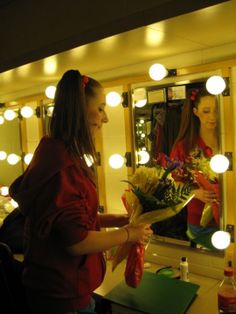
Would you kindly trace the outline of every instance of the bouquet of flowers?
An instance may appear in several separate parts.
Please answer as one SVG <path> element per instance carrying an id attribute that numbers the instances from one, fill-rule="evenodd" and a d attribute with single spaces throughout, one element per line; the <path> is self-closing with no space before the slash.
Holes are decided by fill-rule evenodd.
<path id="1" fill-rule="evenodd" d="M 191 154 L 189 160 L 185 163 L 184 168 L 188 171 L 190 175 L 197 185 L 207 190 L 215 191 L 218 199 L 220 198 L 220 187 L 218 181 L 218 174 L 213 171 L 210 166 L 210 160 L 211 154 L 207 155 L 204 155 L 203 151 L 199 149 L 195 149 Z M 219 225 L 219 221 L 220 217 L 219 211 L 220 205 L 217 199 L 213 203 L 209 204 L 205 204 L 202 214 L 200 225 L 206 227 L 211 220 L 214 219 L 216 224 Z"/>
<path id="2" fill-rule="evenodd" d="M 149 223 L 150 224 L 170 218 L 180 212 L 183 208 L 190 200 L 194 196 L 192 190 L 192 183 L 190 182 L 184 183 L 175 181 L 171 174 L 176 168 L 180 166 L 180 163 L 170 162 L 166 168 L 158 165 L 154 167 L 147 167 L 143 166 L 138 168 L 132 177 L 130 181 L 126 181 L 131 187 L 125 191 L 122 197 L 123 202 L 130 216 L 130 224 Z M 119 246 L 113 259 L 112 269 L 114 270 L 120 262 L 128 256 L 126 264 L 125 275 L 126 283 L 132 287 L 137 287 L 141 280 L 143 271 L 145 246 L 141 244 L 126 243 L 120 246 Z"/>

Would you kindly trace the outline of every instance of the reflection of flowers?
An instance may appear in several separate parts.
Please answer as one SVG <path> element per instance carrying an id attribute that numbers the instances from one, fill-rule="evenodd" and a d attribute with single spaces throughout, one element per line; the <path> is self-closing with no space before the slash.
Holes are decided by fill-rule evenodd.
<path id="1" fill-rule="evenodd" d="M 195 183 L 200 187 L 206 190 L 210 190 L 215 192 L 218 198 L 220 198 L 220 189 L 218 181 L 218 174 L 211 169 L 210 164 L 211 151 L 207 152 L 207 146 L 204 151 L 197 149 L 191 152 L 190 156 L 186 163 L 185 163 L 183 167 L 189 174 L 192 178 Z M 212 204 L 206 204 L 203 210 L 201 219 L 200 224 L 201 226 L 206 227 L 213 218 L 218 226 L 219 222 L 219 204 L 217 199 Z"/>
<path id="2" fill-rule="evenodd" d="M 126 190 L 122 197 L 122 199 L 127 210 L 130 214 L 130 224 L 147 223 L 151 223 L 149 224 L 167 219 L 177 214 L 187 203 L 193 196 L 192 193 L 192 183 L 186 183 L 176 182 L 170 173 L 180 166 L 180 163 L 172 162 L 165 168 L 160 166 L 152 167 L 139 167 L 133 176 L 130 181 L 123 181 L 129 183 L 131 187 L 130 189 Z M 140 244 L 134 244 L 126 243 L 118 248 L 113 260 L 113 270 L 128 255 L 125 274 L 127 284 L 136 287 L 141 280 L 143 263 L 139 262 L 144 259 L 139 252 L 143 252 L 144 255 L 144 250 L 140 249 Z M 134 276 L 134 280 L 132 280 L 132 276 Z M 137 267 L 140 269 L 137 272 Z M 132 268 L 132 274 L 130 272 Z M 137 254 L 135 255 L 135 250 Z M 137 273 L 139 274 L 137 278 Z"/>

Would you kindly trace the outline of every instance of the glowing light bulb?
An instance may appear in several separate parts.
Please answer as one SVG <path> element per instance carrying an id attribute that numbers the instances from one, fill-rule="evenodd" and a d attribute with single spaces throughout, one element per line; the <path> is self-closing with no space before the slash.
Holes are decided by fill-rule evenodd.
<path id="1" fill-rule="evenodd" d="M 208 78 L 208 79 L 206 83 L 206 88 L 209 93 L 215 95 L 221 94 L 224 90 L 226 88 L 226 84 L 224 79 L 220 76 L 215 75 Z"/>
<path id="2" fill-rule="evenodd" d="M 217 154 L 213 156 L 210 161 L 210 166 L 213 171 L 217 173 L 223 173 L 228 169 L 229 165 L 229 159 L 225 156 L 221 154 Z"/>
<path id="3" fill-rule="evenodd" d="M 3 116 L 0 116 L 0 125 L 4 123 L 4 119 Z"/>
<path id="4" fill-rule="evenodd" d="M 166 68 L 161 64 L 153 64 L 149 69 L 149 74 L 152 79 L 156 81 L 162 80 L 163 78 L 167 76 L 168 72 Z"/>
<path id="5" fill-rule="evenodd" d="M 21 158 L 17 155 L 13 153 L 11 155 L 10 153 L 7 157 L 7 161 L 10 165 L 14 165 L 18 163 L 20 159 Z"/>
<path id="6" fill-rule="evenodd" d="M 20 111 L 21 115 L 25 118 L 30 118 L 33 114 L 33 110 L 32 108 L 28 106 L 23 106 L 25 107 L 22 107 Z"/>
<path id="7" fill-rule="evenodd" d="M 10 202 L 13 208 L 17 208 L 19 206 L 17 202 L 13 199 L 11 199 Z"/>
<path id="8" fill-rule="evenodd" d="M 9 121 L 14 120 L 12 119 L 16 118 L 17 115 L 16 115 L 15 111 L 11 110 L 12 109 L 8 109 L 3 113 L 5 114 L 3 114 L 5 119 Z"/>
<path id="9" fill-rule="evenodd" d="M 141 164 L 145 164 L 150 160 L 150 156 L 148 152 L 144 150 L 137 152 L 138 158 L 138 163 Z"/>
<path id="10" fill-rule="evenodd" d="M 117 106 L 122 102 L 122 98 L 118 92 L 112 91 L 110 92 L 106 95 L 106 104 L 112 107 L 116 107 Z"/>
<path id="11" fill-rule="evenodd" d="M 0 189 L 0 193 L 2 196 L 6 196 L 9 195 L 9 188 L 6 186 L 2 186 Z"/>
<path id="12" fill-rule="evenodd" d="M 45 95 L 50 99 L 54 99 L 55 94 L 56 90 L 56 87 L 54 86 L 48 86 L 45 90 Z"/>
<path id="13" fill-rule="evenodd" d="M 230 242 L 230 234 L 228 232 L 222 231 L 217 231 L 212 235 L 211 240 L 211 241 L 214 247 L 220 250 L 225 249 L 229 246 Z"/>
<path id="14" fill-rule="evenodd" d="M 54 108 L 55 107 L 51 106 L 47 108 L 47 115 L 48 117 L 52 117 Z"/>
<path id="15" fill-rule="evenodd" d="M 5 151 L 0 151 L 0 160 L 5 160 L 7 157 L 7 155 Z"/>
<path id="16" fill-rule="evenodd" d="M 110 168 L 117 169 L 118 169 L 122 167 L 124 163 L 124 158 L 119 154 L 114 154 L 110 156 L 109 161 L 109 165 L 112 167 Z"/>
<path id="17" fill-rule="evenodd" d="M 30 165 L 29 164 L 31 161 L 33 157 L 33 154 L 31 153 L 27 153 L 24 157 L 24 161 L 26 165 Z"/>

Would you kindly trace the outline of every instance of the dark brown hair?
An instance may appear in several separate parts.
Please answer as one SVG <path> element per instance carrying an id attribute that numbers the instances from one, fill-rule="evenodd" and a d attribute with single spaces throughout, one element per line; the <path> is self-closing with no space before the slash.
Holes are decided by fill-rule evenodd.
<path id="1" fill-rule="evenodd" d="M 70 70 L 66 71 L 57 85 L 54 101 L 54 109 L 52 118 L 50 123 L 49 134 L 52 138 L 59 139 L 63 141 L 67 150 L 76 158 L 79 158 L 85 171 L 89 174 L 90 170 L 87 166 L 84 160 L 84 155 L 90 155 L 96 163 L 96 153 L 87 118 L 87 101 L 89 97 L 96 97 L 96 88 L 102 88 L 101 84 L 95 80 L 89 77 L 82 76 L 78 70 Z"/>
<path id="2" fill-rule="evenodd" d="M 181 119 L 181 123 L 178 135 L 175 141 L 174 146 L 179 142 L 182 141 L 184 142 L 185 153 L 188 154 L 195 147 L 197 139 L 199 135 L 200 127 L 200 121 L 198 117 L 193 113 L 193 108 L 197 108 L 202 98 L 206 96 L 210 96 L 215 97 L 206 90 L 207 89 L 202 87 L 201 89 L 189 89 L 187 92 L 187 97 L 182 109 Z"/>

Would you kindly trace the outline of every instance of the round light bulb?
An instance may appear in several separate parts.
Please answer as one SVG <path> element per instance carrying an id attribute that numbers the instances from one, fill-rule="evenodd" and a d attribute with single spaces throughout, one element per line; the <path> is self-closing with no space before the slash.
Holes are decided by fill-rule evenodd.
<path id="1" fill-rule="evenodd" d="M 5 160 L 7 157 L 7 155 L 5 151 L 0 151 L 0 160 Z"/>
<path id="2" fill-rule="evenodd" d="M 209 93 L 214 95 L 218 95 L 222 93 L 226 87 L 226 84 L 224 79 L 220 76 L 215 75 L 208 78 L 208 79 L 206 83 L 206 88 Z"/>
<path id="3" fill-rule="evenodd" d="M 47 115 L 48 117 L 52 117 L 54 108 L 55 107 L 51 106 L 47 108 Z"/>
<path id="4" fill-rule="evenodd" d="M 45 90 L 45 95 L 50 99 L 54 99 L 55 94 L 56 90 L 56 87 L 54 86 L 48 86 Z"/>
<path id="5" fill-rule="evenodd" d="M 4 122 L 4 120 L 3 116 L 0 116 L 0 124 L 1 126 Z"/>
<path id="6" fill-rule="evenodd" d="M 115 107 L 119 105 L 122 101 L 122 97 L 121 96 L 118 92 L 112 91 L 107 94 L 106 95 L 106 103 L 108 106 Z"/>
<path id="7" fill-rule="evenodd" d="M 19 207 L 18 203 L 13 199 L 11 199 L 10 202 L 13 208 L 15 208 Z"/>
<path id="8" fill-rule="evenodd" d="M 17 155 L 13 153 L 11 155 L 10 153 L 7 157 L 7 161 L 10 165 L 14 165 L 18 163 L 20 159 L 21 158 Z"/>
<path id="9" fill-rule="evenodd" d="M 14 120 L 12 119 L 16 118 L 17 115 L 16 115 L 15 111 L 11 110 L 12 109 L 8 109 L 3 113 L 5 114 L 3 114 L 5 119 L 9 121 Z"/>
<path id="10" fill-rule="evenodd" d="M 26 118 L 30 118 L 33 114 L 33 110 L 32 108 L 28 106 L 25 106 L 21 108 L 20 112 L 22 116 L 22 117 Z"/>
<path id="11" fill-rule="evenodd" d="M 2 186 L 0 189 L 0 193 L 2 196 L 6 196 L 9 195 L 9 188 L 6 186 Z"/>
<path id="12" fill-rule="evenodd" d="M 221 154 L 217 154 L 213 156 L 210 161 L 210 166 L 213 171 L 217 173 L 223 173 L 228 169 L 229 165 L 229 159 L 225 156 Z"/>
<path id="13" fill-rule="evenodd" d="M 149 74 L 152 79 L 156 81 L 158 81 L 162 79 L 167 76 L 168 72 L 166 68 L 161 64 L 153 64 L 149 69 Z"/>
<path id="14" fill-rule="evenodd" d="M 229 246 L 230 242 L 230 234 L 228 232 L 222 231 L 217 231 L 212 235 L 211 240 L 211 241 L 214 247 L 220 250 L 225 249 Z"/>
<path id="15" fill-rule="evenodd" d="M 146 164 L 150 159 L 150 155 L 147 151 L 143 150 L 138 152 L 137 151 L 138 159 L 138 163 L 141 164 Z"/>
<path id="16" fill-rule="evenodd" d="M 29 164 L 31 161 L 33 157 L 33 154 L 31 153 L 27 153 L 24 157 L 24 161 L 26 165 L 30 165 Z"/>
<path id="17" fill-rule="evenodd" d="M 147 99 L 143 99 L 141 100 L 137 100 L 139 101 L 135 102 L 135 107 L 141 108 L 145 106 L 147 102 Z"/>
<path id="18" fill-rule="evenodd" d="M 109 163 L 110 167 L 114 169 L 118 169 L 122 167 L 124 163 L 124 158 L 119 154 L 114 154 L 112 155 L 111 155 L 109 159 Z"/>

